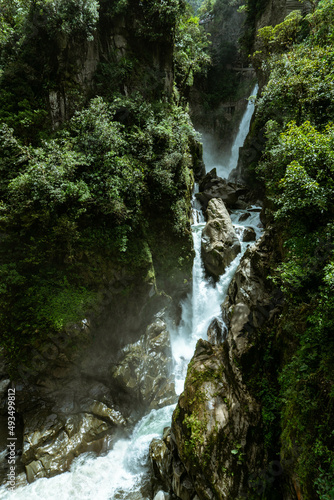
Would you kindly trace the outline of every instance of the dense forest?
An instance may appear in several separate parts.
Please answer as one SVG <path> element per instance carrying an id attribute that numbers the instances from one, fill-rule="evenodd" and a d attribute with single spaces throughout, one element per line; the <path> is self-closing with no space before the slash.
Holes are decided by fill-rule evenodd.
<path id="1" fill-rule="evenodd" d="M 99 298 L 108 261 L 139 270 L 149 264 L 151 251 L 146 239 L 150 237 L 153 247 L 157 238 L 148 235 L 159 228 L 159 219 L 166 221 L 171 235 L 177 241 L 181 234 L 189 237 L 189 208 L 186 202 L 192 180 L 192 159 L 197 138 L 182 101 L 182 90 L 191 83 L 192 75 L 210 60 L 204 49 L 208 42 L 200 31 L 197 18 L 193 18 L 183 2 L 173 1 L 168 5 L 158 2 L 142 3 L 82 1 L 28 2 L 14 1 L 1 3 L 1 93 L 0 97 L 1 137 L 1 229 L 2 233 L 1 258 L 1 341 L 14 365 L 21 356 L 23 347 L 41 341 L 46 332 L 61 330 L 67 322 L 79 320 L 88 308 L 93 308 Z M 145 48 L 137 55 L 133 47 L 124 54 L 114 49 L 109 61 L 98 62 L 93 80 L 83 85 L 76 73 L 79 69 L 76 59 L 87 43 L 93 44 L 98 24 L 106 23 L 115 16 L 114 24 L 121 23 L 125 13 L 130 26 Z M 150 59 L 153 44 L 168 45 L 168 38 L 174 39 L 177 48 L 174 55 L 178 88 L 165 88 L 159 68 L 148 69 L 137 58 Z M 52 114 L 53 96 L 62 95 L 63 115 Z M 177 259 L 190 258 L 180 242 Z M 162 53 L 170 65 L 169 54 Z"/>
<path id="2" fill-rule="evenodd" d="M 34 353 L 41 353 L 56 338 L 88 317 L 99 326 L 107 308 L 128 316 L 127 304 L 139 303 L 143 283 L 155 291 L 142 298 L 156 309 L 166 302 L 176 317 L 180 314 L 178 303 L 190 289 L 193 254 L 190 206 L 194 181 L 203 178 L 201 137 L 193 127 L 189 105 L 194 87 L 201 95 L 201 106 L 208 115 L 223 102 L 238 101 L 250 84 L 233 66 L 253 66 L 260 88 L 251 127 L 238 167 L 239 181 L 251 187 L 254 198 L 263 197 L 262 221 L 272 238 L 276 256 L 269 261 L 267 281 L 274 293 L 284 296 L 274 320 L 263 324 L 251 335 L 258 354 L 242 367 L 245 385 L 262 409 L 257 437 L 263 444 L 263 460 L 252 477 L 246 499 L 334 500 L 334 68 L 334 4 L 332 0 L 311 1 L 269 26 L 265 24 L 272 6 L 265 0 L 249 0 L 245 3 L 225 0 L 169 0 L 0 0 L 0 346 L 11 381 L 22 381 L 22 377 L 39 384 L 40 371 L 31 365 Z M 227 44 L 220 28 L 237 11 L 245 19 L 239 44 Z M 93 339 L 86 335 L 70 340 L 68 359 L 78 351 L 77 343 L 89 346 Z M 267 474 L 268 467 L 277 460 L 286 464 L 283 474 Z M 238 468 L 246 466 L 240 444 L 230 452 L 238 456 Z M 201 438 L 202 427 L 193 428 L 192 440 Z M 294 491 L 286 494 L 288 477 Z M 217 491 L 213 499 L 229 498 Z M 120 325 L 117 336 L 125 335 Z M 188 414 L 183 422 L 193 422 Z"/>
<path id="3" fill-rule="evenodd" d="M 261 379 L 257 381 L 263 405 L 262 411 L 268 445 L 272 446 L 276 442 L 282 456 L 291 457 L 298 447 L 298 458 L 294 466 L 294 473 L 299 479 L 304 498 L 332 499 L 334 492 L 333 431 L 333 241 L 333 94 L 333 74 L 331 62 L 333 51 L 333 21 L 334 7 L 332 1 L 322 1 L 318 5 L 312 4 L 312 11 L 304 17 L 299 11 L 293 12 L 280 24 L 259 29 L 253 60 L 264 86 L 258 105 L 252 133 L 257 138 L 264 131 L 263 150 L 258 159 L 247 167 L 265 184 L 268 203 L 267 216 L 280 234 L 282 249 L 282 262 L 272 268 L 271 280 L 284 292 L 285 304 L 276 329 L 265 331 L 266 341 Z M 272 362 L 277 369 L 273 374 Z"/>

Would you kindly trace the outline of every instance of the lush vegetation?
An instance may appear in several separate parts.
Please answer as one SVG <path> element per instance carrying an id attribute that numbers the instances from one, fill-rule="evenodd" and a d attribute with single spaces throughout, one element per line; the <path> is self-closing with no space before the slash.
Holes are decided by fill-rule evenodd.
<path id="1" fill-rule="evenodd" d="M 200 74 L 197 80 L 197 86 L 201 91 L 204 106 L 209 109 L 215 109 L 222 102 L 231 101 L 233 102 L 245 96 L 250 89 L 251 85 L 233 66 L 239 66 L 243 63 L 247 63 L 247 58 L 242 55 L 239 50 L 238 38 L 241 34 L 245 15 L 238 12 L 241 2 L 232 2 L 228 0 L 219 0 L 213 1 L 209 0 L 203 3 L 199 11 L 206 30 L 210 33 L 210 39 L 212 43 L 210 47 L 210 53 L 212 60 L 212 64 L 208 71 L 205 80 Z"/>
<path id="2" fill-rule="evenodd" d="M 175 42 L 175 58 L 174 56 L 176 75 L 176 81 L 179 91 L 184 95 L 187 89 L 193 85 L 194 79 L 194 75 L 198 73 L 203 73 L 208 67 L 211 62 L 211 59 L 207 49 L 210 45 L 207 34 L 199 24 L 199 18 L 190 15 L 189 8 L 182 17 L 177 30 Z"/>
<path id="3" fill-rule="evenodd" d="M 272 279 L 284 292 L 285 306 L 275 331 L 267 332 L 268 340 L 265 357 L 275 361 L 277 371 L 263 379 L 261 393 L 263 404 L 268 448 L 279 450 L 282 458 L 289 461 L 290 474 L 299 479 L 303 498 L 328 500 L 334 497 L 334 370 L 334 339 L 333 334 L 334 294 L 334 206 L 333 189 L 334 185 L 333 66 L 334 47 L 333 43 L 334 5 L 331 0 L 322 0 L 315 11 L 304 18 L 294 11 L 282 24 L 275 27 L 266 27 L 259 31 L 259 49 L 254 56 L 254 62 L 266 77 L 268 82 L 258 103 L 255 130 L 265 127 L 266 147 L 256 172 L 266 185 L 267 196 L 273 207 L 272 220 L 281 235 L 284 248 L 282 261 L 272 272 Z M 280 447 L 275 426 L 280 422 Z M 264 387 L 268 379 L 270 386 Z"/>
<path id="4" fill-rule="evenodd" d="M 0 0 L 0 149 L 0 227 L 1 235 L 0 258 L 0 342 L 14 368 L 33 346 L 40 346 L 47 337 L 63 330 L 69 323 L 82 320 L 88 312 L 97 309 L 117 270 L 126 269 L 127 284 L 146 279 L 170 294 L 176 282 L 190 275 L 192 256 L 189 216 L 193 166 L 200 154 L 195 133 L 184 105 L 180 106 L 182 92 L 191 82 L 194 73 L 201 70 L 209 61 L 205 51 L 207 43 L 196 18 L 192 17 L 181 0 L 140 2 L 121 0 L 113 3 L 93 0 Z M 86 85 L 78 77 L 82 55 L 98 37 L 102 48 L 108 30 L 123 23 L 125 14 L 128 33 L 127 52 L 120 55 L 116 49 L 104 54 L 91 81 Z M 177 89 L 173 92 L 165 83 L 165 71 L 161 72 L 160 64 L 172 71 L 173 53 L 175 58 Z M 50 93 L 67 109 L 55 122 L 50 109 Z M 125 284 L 124 293 L 130 292 Z"/>

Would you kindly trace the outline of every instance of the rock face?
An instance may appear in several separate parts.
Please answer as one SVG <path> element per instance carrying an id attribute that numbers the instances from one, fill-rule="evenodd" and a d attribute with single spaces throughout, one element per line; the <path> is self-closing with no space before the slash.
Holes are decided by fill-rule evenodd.
<path id="1" fill-rule="evenodd" d="M 255 230 L 251 227 L 245 227 L 245 228 L 242 235 L 242 241 L 244 242 L 248 242 L 255 241 L 256 239 L 256 234 Z"/>
<path id="2" fill-rule="evenodd" d="M 69 118 L 80 104 L 80 100 L 73 90 L 75 85 L 87 96 L 95 88 L 100 95 L 104 82 L 98 82 L 103 76 L 99 70 L 99 66 L 108 64 L 110 68 L 114 68 L 125 59 L 136 61 L 136 72 L 129 72 L 125 78 L 120 77 L 120 73 L 109 71 L 109 84 L 114 90 L 126 95 L 134 90 L 140 91 L 144 94 L 155 96 L 163 92 L 169 95 L 172 93 L 174 77 L 173 68 L 173 47 L 171 37 L 169 33 L 153 42 L 144 38 L 142 33 L 137 34 L 138 26 L 146 22 L 144 13 L 141 7 L 134 4 L 128 7 L 126 15 L 111 13 L 112 5 L 101 4 L 99 11 L 99 26 L 89 41 L 82 37 L 71 37 L 64 33 L 59 32 L 54 42 L 53 51 L 47 50 L 48 65 L 51 69 L 51 75 L 55 70 L 58 76 L 57 85 L 48 95 L 50 117 L 54 129 L 58 128 L 63 122 Z M 143 71 L 138 75 L 139 68 Z"/>
<path id="3" fill-rule="evenodd" d="M 209 202 L 206 214 L 207 216 L 207 223 L 202 234 L 202 256 L 204 265 L 206 270 L 217 279 L 224 272 L 226 268 L 234 259 L 241 250 L 240 243 L 233 227 L 230 217 L 224 204 L 221 199 L 213 199 Z"/>
<path id="4" fill-rule="evenodd" d="M 97 343 L 90 343 L 90 351 L 83 340 L 92 326 L 87 320 L 83 327 L 72 328 L 72 332 L 67 332 L 73 343 L 78 343 L 77 337 L 81 337 L 84 348 L 73 352 L 71 358 L 65 348 L 61 354 L 59 345 L 53 355 L 56 359 L 47 361 L 40 353 L 36 354 L 35 365 L 40 360 L 40 372 L 29 374 L 29 384 L 16 383 L 17 420 L 22 419 L 22 429 L 17 435 L 19 449 L 19 441 L 23 441 L 22 458 L 21 463 L 25 468 L 27 479 L 30 482 L 42 477 L 50 477 L 68 470 L 73 459 L 83 452 L 92 451 L 98 454 L 109 450 L 116 439 L 122 436 L 126 437 L 134 424 L 149 408 L 158 408 L 176 401 L 173 381 L 170 377 L 172 358 L 168 331 L 164 319 L 164 315 L 161 311 L 154 317 L 153 321 L 146 329 L 139 313 L 137 317 L 138 328 L 144 330 L 138 340 L 126 344 L 126 338 L 131 341 L 131 335 L 125 336 L 123 341 L 126 345 L 121 349 L 122 340 L 117 341 L 113 338 L 103 338 L 102 332 L 95 331 Z M 9 382 L 4 369 L 2 386 L 5 392 Z M 45 372 L 43 361 L 49 365 L 49 370 Z M 143 300 L 148 301 L 147 295 L 143 293 Z M 1 473 L 6 477 L 6 469 Z M 128 317 L 130 326 L 132 319 Z M 22 471 L 22 465 L 17 470 Z"/>
<path id="5" fill-rule="evenodd" d="M 124 356 L 113 371 L 113 377 L 125 393 L 133 392 L 133 397 L 138 399 L 138 403 L 149 409 L 163 407 L 170 404 L 175 403 L 176 399 L 174 380 L 172 376 L 172 356 L 169 333 L 163 320 L 158 317 L 155 322 L 148 327 L 145 334 L 136 343 L 128 345 L 123 351 Z"/>
<path id="6" fill-rule="evenodd" d="M 178 456 L 176 445 L 171 434 L 171 429 L 167 428 L 162 439 L 155 439 L 151 442 L 150 449 L 150 455 L 155 475 L 159 482 L 167 490 L 174 493 L 176 497 L 182 500 L 199 500 L 190 478 L 183 464 Z"/>
<path id="7" fill-rule="evenodd" d="M 229 331 L 228 336 L 229 341 L 233 341 L 233 349 L 238 352 L 238 357 L 242 356 L 245 350 L 248 352 L 251 348 L 249 341 L 251 337 L 251 332 L 260 327 L 268 320 L 272 317 L 273 313 L 279 311 L 274 304 L 281 299 L 281 294 L 274 296 L 271 286 L 267 279 L 271 259 L 275 251 L 273 247 L 273 239 L 269 232 L 265 232 L 255 246 L 249 247 L 244 255 L 239 267 L 229 287 L 228 294 L 222 307 L 224 319 Z M 243 334 L 247 325 L 247 335 Z"/>
<path id="8" fill-rule="evenodd" d="M 91 451 L 99 453 L 108 449 L 112 441 L 111 433 L 118 429 L 124 429 L 126 421 L 119 411 L 113 409 L 98 401 L 91 400 L 86 402 L 86 412 L 67 415 L 65 413 L 51 414 L 47 411 L 26 415 L 26 423 L 24 433 L 24 441 L 22 461 L 25 465 L 28 483 L 40 477 L 50 477 L 68 469 L 73 459 L 82 452 Z"/>
<path id="9" fill-rule="evenodd" d="M 246 208 L 249 198 L 249 191 L 247 187 L 241 184 L 229 182 L 217 176 L 216 169 L 213 169 L 205 176 L 199 185 L 199 192 L 196 196 L 198 200 L 202 203 L 204 209 L 206 209 L 210 200 L 214 198 L 220 198 L 228 208 L 237 208 L 241 209 Z"/>
<path id="10" fill-rule="evenodd" d="M 262 438 L 261 407 L 247 385 L 247 369 L 257 361 L 258 351 L 256 344 L 256 333 L 260 327 L 274 320 L 281 307 L 282 296 L 272 288 L 272 284 L 267 279 L 271 259 L 276 257 L 277 248 L 270 233 L 265 233 L 256 245 L 247 250 L 232 281 L 223 309 L 228 330 L 225 342 L 220 345 L 214 345 L 202 340 L 198 341 L 195 354 L 189 365 L 184 391 L 174 412 L 170 440 L 170 447 L 165 443 L 168 453 L 165 451 L 161 460 L 155 460 L 155 467 L 159 468 L 161 478 L 166 478 L 170 473 L 173 490 L 181 499 L 192 499 L 196 494 L 200 500 L 214 500 L 247 499 L 251 497 L 253 480 L 265 467 L 265 457 Z M 174 485 L 179 475 L 175 475 L 174 464 L 178 464 L 178 469 L 183 471 L 181 477 L 192 485 L 193 490 L 190 496 L 176 493 Z"/>
<path id="11" fill-rule="evenodd" d="M 87 381 L 85 387 L 81 387 L 77 380 L 70 384 L 66 384 L 65 392 L 60 390 L 49 399 L 50 405 L 42 409 L 32 409 L 24 414 L 24 441 L 22 461 L 26 468 L 27 478 L 29 482 L 41 477 L 50 477 L 68 469 L 73 459 L 81 453 L 88 451 L 100 453 L 110 448 L 116 436 L 126 435 L 126 427 L 134 421 L 133 409 L 137 407 L 137 413 L 144 412 L 147 407 L 156 408 L 175 402 L 176 398 L 173 381 L 170 377 L 171 369 L 171 354 L 169 336 L 165 323 L 161 317 L 157 317 L 137 342 L 126 346 L 121 352 L 119 362 L 111 364 L 109 383 L 99 383 L 95 381 Z M 117 400 L 114 394 L 121 391 L 123 400 Z M 119 409 L 123 407 L 124 415 Z"/>
<path id="12" fill-rule="evenodd" d="M 218 345 L 222 343 L 226 334 L 226 328 L 224 324 L 217 318 L 214 318 L 210 324 L 208 328 L 207 334 L 208 340 L 211 344 L 216 344 Z"/>

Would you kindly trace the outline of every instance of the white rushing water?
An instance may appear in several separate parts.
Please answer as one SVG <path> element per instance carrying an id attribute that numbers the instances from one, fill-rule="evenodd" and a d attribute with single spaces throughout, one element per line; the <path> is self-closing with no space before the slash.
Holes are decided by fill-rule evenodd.
<path id="1" fill-rule="evenodd" d="M 247 107 L 240 123 L 236 137 L 232 145 L 230 153 L 222 157 L 217 151 L 214 139 L 208 134 L 204 132 L 202 135 L 203 145 L 204 146 L 203 155 L 204 162 L 208 171 L 209 171 L 216 167 L 217 175 L 223 178 L 227 178 L 233 169 L 237 166 L 239 154 L 239 150 L 243 145 L 249 131 L 251 119 L 254 111 L 255 103 L 254 97 L 258 94 L 258 85 L 256 84 L 249 97 Z"/>
<path id="2" fill-rule="evenodd" d="M 137 424 L 130 439 L 119 440 L 107 455 L 98 457 L 91 453 L 84 454 L 74 460 L 70 471 L 49 479 L 40 479 L 30 485 L 19 488 L 13 492 L 9 492 L 2 487 L 0 493 L 0 499 L 31 500 L 105 500 L 114 499 L 133 500 L 133 494 L 139 491 L 148 479 L 148 453 L 149 445 L 153 438 L 161 436 L 164 428 L 170 425 L 172 413 L 176 405 L 172 405 L 158 410 L 153 410 Z"/>
<path id="3" fill-rule="evenodd" d="M 256 84 L 251 94 L 247 107 L 240 124 L 236 138 L 232 146 L 230 159 L 226 171 L 224 177 L 228 177 L 232 170 L 237 167 L 238 160 L 239 156 L 239 149 L 243 146 L 249 131 L 251 119 L 254 112 L 255 101 L 252 97 L 257 95 L 258 89 L 258 85 Z M 220 175 L 218 172 L 217 170 L 217 174 Z"/>
<path id="4" fill-rule="evenodd" d="M 14 492 L 10 492 L 4 487 L 0 487 L 0 500 L 133 500 L 149 480 L 148 452 L 150 443 L 154 437 L 161 437 L 164 428 L 170 426 L 174 405 L 157 410 L 153 410 L 137 424 L 130 438 L 119 440 L 110 452 L 103 456 L 97 456 L 92 453 L 83 454 L 73 461 L 70 471 L 49 479 L 40 479 L 30 485 L 17 488 Z M 230 265 L 223 276 L 216 283 L 206 276 L 201 257 L 201 236 L 205 221 L 195 194 L 199 187 L 195 186 L 193 201 L 193 223 L 192 227 L 195 253 L 192 290 L 182 304 L 182 312 L 181 321 L 178 327 L 170 325 L 172 350 L 174 359 L 176 392 L 180 394 L 183 390 L 187 366 L 193 355 L 197 340 L 207 338 L 207 328 L 215 317 L 221 321 L 221 306 L 238 265 L 249 243 L 241 242 L 242 251 Z M 237 210 L 232 213 L 231 218 L 240 240 L 245 226 L 254 228 L 258 238 L 261 233 L 259 226 L 259 207 L 253 207 L 249 210 L 250 215 L 244 223 L 239 221 L 240 215 L 248 210 Z M 240 136 L 245 140 L 248 130 L 244 119 L 239 128 Z M 249 128 L 252 108 L 249 103 L 246 113 Z M 241 138 L 239 142 L 236 150 L 238 154 Z M 227 177 L 228 173 L 224 171 L 222 176 Z"/>

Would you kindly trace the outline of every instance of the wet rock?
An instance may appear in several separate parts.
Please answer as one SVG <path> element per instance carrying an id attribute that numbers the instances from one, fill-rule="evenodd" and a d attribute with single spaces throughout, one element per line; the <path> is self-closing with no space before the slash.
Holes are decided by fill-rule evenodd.
<path id="1" fill-rule="evenodd" d="M 193 500 L 196 493 L 191 479 L 184 465 L 178 456 L 177 451 L 170 428 L 167 428 L 164 433 L 163 439 L 155 439 L 151 442 L 150 449 L 150 455 L 155 475 L 158 481 L 163 488 L 168 491 L 173 491 L 177 498 L 184 500 Z"/>
<path id="2" fill-rule="evenodd" d="M 155 476 L 159 481 L 166 489 L 170 489 L 171 484 L 172 472 L 172 456 L 170 448 L 166 444 L 165 440 L 156 438 L 151 441 L 149 450 L 150 456 L 153 466 Z"/>
<path id="3" fill-rule="evenodd" d="M 247 203 L 249 190 L 246 186 L 230 182 L 217 176 L 215 168 L 208 173 L 200 183 L 199 188 L 199 193 L 195 196 L 202 204 L 204 209 L 206 209 L 210 200 L 214 198 L 220 198 L 228 208 L 236 208 L 243 209 L 247 207 Z"/>
<path id="4" fill-rule="evenodd" d="M 23 415 L 24 423 L 22 460 L 29 482 L 42 477 L 50 477 L 68 470 L 74 458 L 80 454 L 89 451 L 99 454 L 110 449 L 116 439 L 126 434 L 126 428 L 136 422 L 148 408 L 157 408 L 176 402 L 176 397 L 172 372 L 170 339 L 162 315 L 158 314 L 137 341 L 126 346 L 116 355 L 111 352 L 109 366 L 101 357 L 101 369 L 94 374 L 89 372 L 85 363 L 80 365 L 80 358 L 76 358 L 78 368 L 72 379 L 68 379 L 68 372 L 62 377 L 62 364 L 68 368 L 69 360 L 60 356 L 56 363 L 59 368 L 59 377 L 54 377 L 55 364 L 50 374 L 44 373 L 38 374 L 35 383 L 24 386 L 17 384 L 16 388 L 19 395 L 17 410 Z"/>
<path id="5" fill-rule="evenodd" d="M 271 282 L 267 278 L 270 267 L 270 262 L 273 258 L 279 262 L 279 258 L 274 256 L 276 250 L 274 240 L 272 235 L 267 230 L 256 244 L 248 248 L 242 259 L 235 275 L 230 285 L 227 296 L 222 307 L 224 320 L 229 330 L 228 338 L 233 341 L 234 349 L 238 352 L 238 356 L 242 356 L 244 352 L 248 350 L 249 346 L 249 337 L 254 330 L 262 326 L 271 317 L 270 313 L 280 305 L 282 298 L 282 294 L 276 290 L 274 294 Z"/>
<path id="6" fill-rule="evenodd" d="M 32 482 L 38 478 L 53 476 L 68 469 L 73 459 L 83 452 L 92 451 L 99 453 L 108 449 L 108 436 L 117 424 L 122 427 L 126 424 L 119 414 L 117 419 L 107 422 L 90 413 L 81 413 L 69 416 L 53 414 L 46 410 L 33 415 L 26 415 L 25 422 L 22 461 L 25 465 L 28 482 Z M 104 412 L 110 421 L 110 413 L 114 412 L 110 408 L 108 413 L 105 408 Z"/>
<path id="7" fill-rule="evenodd" d="M 112 373 L 113 377 L 124 391 L 132 393 L 134 398 L 146 408 L 159 408 L 172 403 L 176 400 L 174 381 L 172 375 L 172 357 L 169 333 L 165 323 L 162 319 L 157 318 L 155 322 L 148 327 L 144 335 L 134 344 L 128 345 L 123 351 L 123 356 Z"/>
<path id="8" fill-rule="evenodd" d="M 172 463 L 173 474 L 172 479 L 172 487 L 173 491 L 176 495 L 176 496 L 182 500 L 190 500 L 193 498 L 195 491 L 192 482 L 188 476 L 187 472 L 182 462 L 174 459 Z"/>
<path id="9" fill-rule="evenodd" d="M 244 471 L 256 469 L 258 460 L 262 458 L 263 450 L 257 448 L 256 438 L 252 446 L 245 445 L 248 433 L 256 434 L 260 418 L 260 407 L 239 382 L 230 363 L 228 352 L 225 345 L 214 346 L 204 341 L 199 341 L 187 375 L 184 393 L 180 397 L 178 406 L 175 411 L 172 426 L 172 433 L 175 439 L 179 456 L 199 497 L 204 498 L 220 499 L 239 498 L 247 482 Z"/>
<path id="10" fill-rule="evenodd" d="M 217 345 L 221 344 L 226 333 L 226 328 L 218 318 L 215 318 L 210 324 L 208 328 L 207 334 L 208 340 L 211 344 Z"/>
<path id="11" fill-rule="evenodd" d="M 241 250 L 240 243 L 233 227 L 230 217 L 224 204 L 221 199 L 211 199 L 208 205 L 207 212 L 207 223 L 202 234 L 202 256 L 205 269 L 216 279 L 224 272 L 226 268 L 234 259 Z"/>
<path id="12" fill-rule="evenodd" d="M 282 294 L 273 288 L 272 282 L 267 278 L 272 260 L 278 262 L 277 243 L 273 234 L 266 232 L 257 244 L 249 248 L 242 259 L 230 287 L 226 300 L 223 305 L 224 320 L 229 328 L 224 343 L 220 345 L 214 345 L 203 340 L 198 341 L 193 359 L 189 365 L 184 391 L 181 395 L 173 416 L 171 437 L 174 444 L 173 461 L 180 460 L 199 498 L 227 500 L 237 498 L 249 498 L 249 480 L 253 477 L 261 477 L 261 472 L 265 468 L 266 458 L 264 448 L 260 405 L 248 388 L 249 377 L 260 352 L 256 343 L 255 331 L 266 322 L 275 321 L 275 316 L 281 311 Z M 179 480 L 179 471 L 173 469 L 173 486 L 177 488 Z"/>
<path id="13" fill-rule="evenodd" d="M 250 213 L 248 212 L 244 212 L 246 213 L 242 213 L 239 218 L 239 220 L 238 218 L 239 222 L 243 222 L 249 218 L 250 217 Z"/>
<path id="14" fill-rule="evenodd" d="M 155 495 L 153 500 L 170 500 L 170 495 L 167 493 L 160 490 L 156 495 Z"/>
<path id="15" fill-rule="evenodd" d="M 256 239 L 256 234 L 255 230 L 251 227 L 245 227 L 242 237 L 242 241 L 244 242 L 248 242 L 255 241 Z"/>

